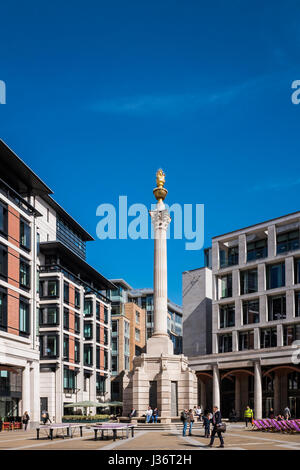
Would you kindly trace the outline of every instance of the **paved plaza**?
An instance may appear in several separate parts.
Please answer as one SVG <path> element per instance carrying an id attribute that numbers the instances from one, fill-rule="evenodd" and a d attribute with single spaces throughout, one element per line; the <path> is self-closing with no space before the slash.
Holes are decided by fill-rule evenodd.
<path id="1" fill-rule="evenodd" d="M 26 432 L 21 430 L 11 431 L 2 431 L 0 434 L 0 450 L 115 450 L 179 450 L 190 451 L 199 450 L 218 451 L 219 439 L 215 440 L 213 449 L 207 448 L 208 439 L 204 438 L 204 432 L 200 429 L 195 430 L 192 436 L 183 437 L 180 431 L 174 427 L 167 431 L 152 431 L 150 423 L 149 430 L 137 430 L 134 437 L 126 439 L 119 438 L 114 442 L 111 435 L 108 439 L 94 441 L 94 431 L 85 428 L 81 439 L 79 434 L 72 438 L 55 438 L 52 442 L 42 433 L 40 440 L 36 440 L 36 433 L 33 429 Z M 225 450 L 300 450 L 300 434 L 288 434 L 254 431 L 246 430 L 243 424 L 229 424 L 226 433 L 224 434 L 225 442 Z"/>

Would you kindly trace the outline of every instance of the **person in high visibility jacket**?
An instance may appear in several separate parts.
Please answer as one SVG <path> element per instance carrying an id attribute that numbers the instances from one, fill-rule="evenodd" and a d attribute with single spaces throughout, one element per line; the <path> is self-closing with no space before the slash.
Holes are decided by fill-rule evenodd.
<path id="1" fill-rule="evenodd" d="M 248 404 L 245 410 L 244 415 L 246 427 L 248 426 L 248 422 L 251 423 L 253 419 L 253 411 L 249 406 Z"/>

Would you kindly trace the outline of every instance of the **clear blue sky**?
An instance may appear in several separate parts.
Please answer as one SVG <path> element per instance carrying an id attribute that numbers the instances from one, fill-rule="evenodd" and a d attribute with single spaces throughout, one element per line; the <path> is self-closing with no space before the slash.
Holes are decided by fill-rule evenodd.
<path id="1" fill-rule="evenodd" d="M 116 204 L 120 195 L 128 195 L 129 204 L 141 202 L 151 206 L 155 171 L 161 166 L 167 173 L 168 203 L 205 203 L 205 247 L 213 236 L 290 212 L 299 210 L 300 168 L 300 107 L 291 103 L 291 82 L 300 78 L 300 1 L 235 1 L 168 0 L 52 1 L 11 1 L 1 3 L 0 54 L 0 78 L 7 84 L 7 105 L 0 105 L 0 136 L 54 191 L 56 200 L 96 237 L 96 206 L 105 202 Z M 122 277 L 135 287 L 152 286 L 153 241 L 97 241 L 88 243 L 88 261 L 108 277 Z M 172 240 L 168 244 L 169 297 L 181 303 L 181 272 L 198 267 L 203 264 L 203 251 L 185 251 L 183 241 Z"/>

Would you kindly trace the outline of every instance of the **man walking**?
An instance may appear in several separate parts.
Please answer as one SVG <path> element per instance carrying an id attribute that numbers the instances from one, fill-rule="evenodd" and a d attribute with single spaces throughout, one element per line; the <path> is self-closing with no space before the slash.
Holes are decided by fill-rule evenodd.
<path id="1" fill-rule="evenodd" d="M 220 441 L 220 448 L 224 448 L 224 441 L 222 436 L 222 432 L 219 429 L 220 425 L 221 427 L 222 421 L 221 412 L 219 411 L 217 406 L 213 406 L 213 414 L 212 421 L 213 427 L 211 435 L 211 439 L 210 443 L 207 447 L 213 447 L 215 437 L 216 433 Z"/>
<path id="2" fill-rule="evenodd" d="M 186 409 L 182 411 L 181 416 L 181 420 L 183 423 L 183 437 L 185 437 L 187 428 L 188 420 L 188 410 Z"/>
<path id="3" fill-rule="evenodd" d="M 253 419 L 253 411 L 249 406 L 248 404 L 245 410 L 244 415 L 246 427 L 248 427 L 248 422 L 251 423 Z"/>
<path id="4" fill-rule="evenodd" d="M 284 416 L 285 420 L 289 420 L 291 417 L 291 412 L 288 406 L 284 409 Z"/>

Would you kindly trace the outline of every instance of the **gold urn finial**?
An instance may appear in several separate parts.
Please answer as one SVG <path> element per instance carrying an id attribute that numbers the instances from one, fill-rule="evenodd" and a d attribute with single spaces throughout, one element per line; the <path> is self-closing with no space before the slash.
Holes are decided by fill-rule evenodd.
<path id="1" fill-rule="evenodd" d="M 165 198 L 168 192 L 166 188 L 164 188 L 165 180 L 165 174 L 162 169 L 159 169 L 156 173 L 156 182 L 157 186 L 153 191 L 154 195 L 158 202 L 162 202 Z"/>

